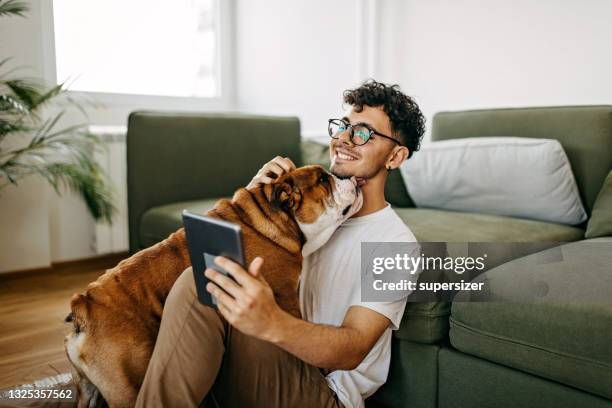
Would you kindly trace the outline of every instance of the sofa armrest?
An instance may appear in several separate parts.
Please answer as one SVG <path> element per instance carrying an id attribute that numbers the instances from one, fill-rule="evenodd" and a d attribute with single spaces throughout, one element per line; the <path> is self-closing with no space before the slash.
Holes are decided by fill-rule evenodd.
<path id="1" fill-rule="evenodd" d="M 127 145 L 127 181 L 130 254 L 140 250 L 141 244 L 138 239 L 139 224 L 143 213 L 153 207 L 180 201 L 231 196 L 236 189 L 247 184 L 263 164 L 277 155 L 290 157 L 297 165 L 301 165 L 300 138 L 300 128 L 299 119 L 294 117 L 274 117 L 234 114 L 158 112 L 137 111 L 130 114 L 128 120 Z"/>

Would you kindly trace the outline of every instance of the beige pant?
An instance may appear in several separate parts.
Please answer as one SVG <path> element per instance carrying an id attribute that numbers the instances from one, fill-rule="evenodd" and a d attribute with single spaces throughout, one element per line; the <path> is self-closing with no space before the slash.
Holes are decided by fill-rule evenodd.
<path id="1" fill-rule="evenodd" d="M 329 387 L 321 370 L 306 363 L 275 345 L 243 334 L 230 326 L 215 309 L 199 304 L 191 266 L 182 273 L 171 290 L 165 304 L 158 338 L 136 403 L 136 407 L 198 407 L 206 395 L 206 406 L 217 404 L 223 407 L 342 407 L 335 394 Z"/>

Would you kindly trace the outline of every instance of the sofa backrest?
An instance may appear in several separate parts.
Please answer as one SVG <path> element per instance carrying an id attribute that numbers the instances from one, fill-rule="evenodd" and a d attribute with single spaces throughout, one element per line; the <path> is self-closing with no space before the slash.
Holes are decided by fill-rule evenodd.
<path id="1" fill-rule="evenodd" d="M 299 118 L 293 117 L 277 117 L 233 114 L 164 112 L 138 111 L 131 113 L 128 120 L 127 152 L 128 211 L 130 238 L 130 249 L 133 253 L 138 247 L 138 226 L 143 213 L 152 207 L 180 201 L 231 196 L 236 189 L 247 184 L 263 164 L 277 155 L 288 156 L 299 166 L 301 162 Z"/>
<path id="2" fill-rule="evenodd" d="M 562 145 L 570 161 L 581 195 L 582 200 L 589 215 L 594 201 L 608 173 L 612 167 L 612 105 L 600 106 L 570 106 L 548 107 L 491 109 L 448 112 L 440 112 L 434 115 L 432 126 L 432 141 L 460 138 L 496 136 L 508 136 L 557 139 Z"/>

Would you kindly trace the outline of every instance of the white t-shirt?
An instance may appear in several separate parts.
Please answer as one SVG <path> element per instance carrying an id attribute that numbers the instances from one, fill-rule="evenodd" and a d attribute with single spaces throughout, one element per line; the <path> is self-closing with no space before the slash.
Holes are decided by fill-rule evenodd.
<path id="1" fill-rule="evenodd" d="M 300 308 L 304 319 L 314 323 L 340 326 L 350 306 L 357 305 L 369 308 L 389 318 L 391 323 L 366 357 L 358 367 L 350 371 L 338 370 L 329 373 L 326 378 L 331 389 L 335 391 L 343 405 L 348 408 L 364 406 L 364 399 L 373 394 L 387 380 L 391 353 L 391 331 L 398 329 L 406 304 L 406 297 L 392 302 L 361 302 L 361 242 L 416 242 L 415 236 L 388 204 L 385 208 L 365 216 L 350 218 L 339 227 L 324 246 L 304 259 L 299 290 Z"/>

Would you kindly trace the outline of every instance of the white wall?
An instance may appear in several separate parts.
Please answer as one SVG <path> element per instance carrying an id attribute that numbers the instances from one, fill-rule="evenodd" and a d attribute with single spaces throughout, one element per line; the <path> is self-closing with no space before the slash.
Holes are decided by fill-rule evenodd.
<path id="1" fill-rule="evenodd" d="M 430 120 L 436 111 L 491 107 L 555 105 L 612 104 L 612 2 L 605 0 L 573 1 L 567 0 L 486 0 L 465 0 L 461 1 L 419 0 L 398 3 L 397 13 L 402 16 L 403 30 L 397 39 L 403 49 L 399 59 L 401 83 L 406 92 L 415 96 Z"/>
<path id="2" fill-rule="evenodd" d="M 237 109 L 241 111 L 268 114 L 297 115 L 301 120 L 302 132 L 308 135 L 320 135 L 326 132 L 327 120 L 342 111 L 342 91 L 355 85 L 360 81 L 361 45 L 357 32 L 361 19 L 359 8 L 363 2 L 352 0 L 327 1 L 323 0 L 298 0 L 294 1 L 272 0 L 238 0 L 236 9 Z"/>
<path id="3" fill-rule="evenodd" d="M 51 254 L 49 239 L 49 208 L 47 200 L 47 189 L 44 183 L 36 179 L 29 179 L 17 188 L 11 186 L 0 190 L 0 271 L 45 266 L 50 262 Z M 16 57 L 1 68 L 4 72 L 17 66 L 24 66 L 23 76 L 40 77 L 43 71 L 43 65 L 39 10 L 35 9 L 29 18 L 0 18 L 0 59 L 10 56 Z M 26 143 L 26 138 L 6 140 L 3 145 L 9 145 L 14 148 Z"/>

